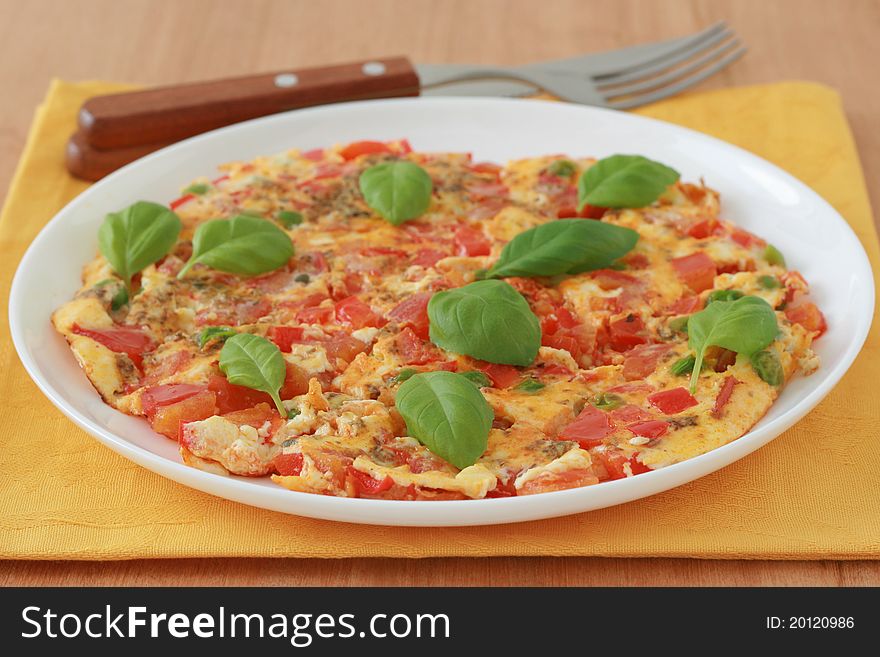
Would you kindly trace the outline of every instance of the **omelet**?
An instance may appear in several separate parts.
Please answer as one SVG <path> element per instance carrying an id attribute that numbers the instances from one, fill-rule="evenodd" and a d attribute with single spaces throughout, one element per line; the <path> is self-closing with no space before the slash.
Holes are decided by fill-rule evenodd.
<path id="1" fill-rule="evenodd" d="M 467 153 L 417 153 L 404 141 L 368 142 L 302 152 L 297 150 L 223 166 L 221 178 L 197 180 L 171 206 L 184 227 L 171 252 L 135 276 L 132 293 L 119 301 L 127 287 L 101 255 L 85 267 L 81 290 L 52 316 L 53 321 L 104 402 L 128 414 L 144 417 L 158 433 L 178 442 L 183 462 L 216 474 L 265 477 L 290 490 L 329 495 L 403 500 L 470 499 L 535 494 L 634 476 L 677 463 L 729 443 L 746 433 L 770 408 L 786 380 L 815 371 L 819 364 L 810 346 L 826 329 L 824 317 L 809 297 L 808 285 L 764 240 L 722 219 L 719 194 L 702 183 L 675 182 L 653 205 L 638 209 L 577 208 L 576 178 L 596 161 L 573 158 L 563 170 L 552 166 L 561 156 L 529 158 L 500 165 L 473 161 Z M 492 364 L 439 348 L 430 341 L 426 306 L 434 293 L 474 282 L 517 234 L 560 218 L 578 218 L 631 228 L 639 233 L 636 247 L 611 268 L 568 276 L 506 279 L 526 300 L 541 324 L 539 356 L 527 367 Z M 459 470 L 412 437 L 394 403 L 398 388 L 409 375 L 438 370 L 471 373 L 495 415 L 485 451 L 474 464 Z M 764 298 L 775 310 L 781 332 L 768 349 L 780 363 L 784 380 L 773 386 L 761 378 L 745 356 L 712 346 L 693 395 L 678 363 L 691 354 L 683 321 L 725 290 Z M 196 264 L 184 279 L 176 277 L 192 253 L 193 230 L 207 220 L 244 214 L 282 225 L 296 250 L 284 267 L 256 277 L 230 275 Z M 361 172 L 377 163 L 403 159 L 419 164 L 432 178 L 433 192 L 428 210 L 416 219 L 394 226 L 365 204 L 357 184 Z M 286 377 L 280 393 L 288 417 L 282 418 L 267 394 L 229 383 L 218 366 L 223 330 L 259 335 L 275 343 L 284 355 Z"/>

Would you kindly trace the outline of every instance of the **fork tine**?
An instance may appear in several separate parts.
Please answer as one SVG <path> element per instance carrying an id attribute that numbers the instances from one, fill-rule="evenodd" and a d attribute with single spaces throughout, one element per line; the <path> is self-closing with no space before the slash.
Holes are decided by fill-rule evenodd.
<path id="1" fill-rule="evenodd" d="M 595 83 L 602 86 L 622 84 L 642 79 L 650 75 L 661 72 L 704 52 L 709 51 L 730 38 L 735 38 L 735 33 L 731 30 L 726 29 L 722 32 L 713 34 L 708 38 L 686 49 L 678 51 L 672 55 L 656 60 L 650 64 L 611 76 L 604 76 L 600 78 L 594 78 Z"/>
<path id="2" fill-rule="evenodd" d="M 657 101 L 676 94 L 695 85 L 718 72 L 742 56 L 746 51 L 746 47 L 741 47 L 735 51 L 725 56 L 712 65 L 685 79 L 651 93 L 639 95 L 626 100 L 616 101 L 608 103 L 608 107 L 619 110 L 628 109 Z"/>
<path id="3" fill-rule="evenodd" d="M 569 71 L 592 76 L 603 76 L 617 74 L 631 69 L 648 65 L 654 61 L 672 55 L 681 50 L 689 49 L 696 44 L 711 37 L 721 31 L 728 30 L 725 21 L 720 21 L 697 33 L 654 43 L 636 45 L 601 53 L 591 53 L 575 57 L 526 65 L 522 68 L 534 68 L 550 70 Z"/>
<path id="4" fill-rule="evenodd" d="M 621 86 L 607 87 L 603 85 L 599 87 L 601 92 L 608 98 L 631 95 L 660 87 L 691 74 L 724 54 L 740 46 L 741 42 L 736 38 L 723 44 L 718 48 L 704 53 L 695 59 L 690 61 L 686 65 L 674 68 L 663 74 L 655 76 L 639 81 Z"/>

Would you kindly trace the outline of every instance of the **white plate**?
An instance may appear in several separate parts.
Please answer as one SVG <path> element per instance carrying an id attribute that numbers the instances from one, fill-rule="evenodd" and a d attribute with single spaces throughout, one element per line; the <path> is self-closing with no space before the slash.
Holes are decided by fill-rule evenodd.
<path id="1" fill-rule="evenodd" d="M 766 161 L 723 142 L 683 128 L 633 115 L 561 103 L 499 99 L 432 98 L 358 102 L 297 111 L 239 124 L 187 140 L 131 164 L 91 187 L 60 211 L 35 240 L 21 262 L 11 289 L 10 318 L 13 339 L 24 366 L 42 391 L 68 417 L 107 446 L 140 465 L 187 486 L 236 501 L 288 513 L 347 522 L 415 526 L 453 526 L 518 522 L 586 511 L 638 499 L 686 483 L 732 463 L 767 443 L 808 413 L 842 377 L 863 345 L 873 316 L 874 292 L 871 268 L 863 248 L 843 218 L 804 184 Z M 577 156 L 604 156 L 615 153 L 638 153 L 678 168 L 685 180 L 703 179 L 721 193 L 724 216 L 765 238 L 785 252 L 789 267 L 803 272 L 831 328 L 815 345 L 823 363 L 817 374 L 792 380 L 765 418 L 741 439 L 691 460 L 632 478 L 587 487 L 518 498 L 419 503 L 339 498 L 292 492 L 261 479 L 216 476 L 182 465 L 173 442 L 155 435 L 143 420 L 127 416 L 104 404 L 74 360 L 65 340 L 50 327 L 50 314 L 78 290 L 82 267 L 97 253 L 97 229 L 105 214 L 143 198 L 167 204 L 194 177 L 213 174 L 218 163 L 276 153 L 294 147 L 306 149 L 363 139 L 388 140 L 407 136 L 415 149 L 425 151 L 470 151 L 477 160 L 505 161 L 511 158 L 559 153 Z"/>

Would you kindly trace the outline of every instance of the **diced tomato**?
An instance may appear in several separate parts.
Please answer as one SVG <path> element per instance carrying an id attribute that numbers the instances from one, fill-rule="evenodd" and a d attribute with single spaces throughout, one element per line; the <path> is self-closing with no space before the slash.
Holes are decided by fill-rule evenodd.
<path id="1" fill-rule="evenodd" d="M 367 473 L 358 470 L 351 466 L 347 467 L 347 475 L 353 485 L 354 489 L 358 496 L 369 495 L 375 495 L 388 490 L 393 486 L 394 482 L 391 477 L 386 476 L 382 479 L 377 479 Z"/>
<path id="2" fill-rule="evenodd" d="M 652 415 L 644 409 L 634 404 L 627 404 L 611 411 L 610 415 L 615 425 L 623 425 L 652 419 Z"/>
<path id="3" fill-rule="evenodd" d="M 542 335 L 541 345 L 566 351 L 577 361 L 583 353 L 581 346 L 576 338 L 571 335 L 563 333 L 556 333 L 548 335 Z"/>
<path id="4" fill-rule="evenodd" d="M 358 141 L 348 145 L 338 153 L 347 161 L 351 160 L 362 155 L 385 153 L 393 153 L 392 147 L 382 142 L 374 141 Z"/>
<path id="5" fill-rule="evenodd" d="M 500 388 L 507 388 L 517 383 L 521 380 L 522 376 L 519 370 L 514 367 L 509 365 L 489 363 L 478 361 L 477 368 L 486 374 L 493 381 L 493 387 Z"/>
<path id="6" fill-rule="evenodd" d="M 623 352 L 628 350 L 636 346 L 647 342 L 647 337 L 643 334 L 645 327 L 644 323 L 640 316 L 631 314 L 625 317 L 614 321 L 609 324 L 609 346 L 616 351 Z"/>
<path id="7" fill-rule="evenodd" d="M 542 367 L 541 371 L 543 375 L 552 376 L 570 376 L 574 373 L 566 367 L 558 364 L 550 364 Z"/>
<path id="8" fill-rule="evenodd" d="M 728 402 L 733 392 L 735 385 L 741 382 L 732 376 L 727 376 L 724 381 L 720 390 L 716 398 L 712 413 L 716 417 L 721 417 L 724 407 Z"/>
<path id="9" fill-rule="evenodd" d="M 639 422 L 628 425 L 626 428 L 635 435 L 649 438 L 654 440 L 662 436 L 668 431 L 669 423 L 661 420 L 649 420 L 647 421 Z"/>
<path id="10" fill-rule="evenodd" d="M 607 414 L 588 403 L 573 422 L 562 429 L 559 435 L 559 439 L 577 441 L 584 450 L 602 444 L 604 438 L 613 432 L 613 427 Z"/>
<path id="11" fill-rule="evenodd" d="M 652 385 L 643 381 L 634 381 L 617 385 L 608 389 L 608 392 L 623 393 L 648 393 L 656 391 L 656 388 Z"/>
<path id="12" fill-rule="evenodd" d="M 370 306 L 355 296 L 351 296 L 336 303 L 336 316 L 339 321 L 350 324 L 353 328 L 357 329 L 367 327 L 380 327 L 386 324 L 387 320 L 372 310 Z"/>
<path id="13" fill-rule="evenodd" d="M 688 228 L 687 235 L 696 239 L 705 239 L 712 235 L 718 225 L 717 219 L 707 219 L 699 221 Z"/>
<path id="14" fill-rule="evenodd" d="M 454 372 L 458 370 L 458 362 L 454 360 L 452 361 L 448 361 L 437 363 L 434 366 L 435 371 L 440 371 L 438 370 Z"/>
<path id="15" fill-rule="evenodd" d="M 426 268 L 433 267 L 443 258 L 447 257 L 447 254 L 441 251 L 433 249 L 421 249 L 417 251 L 413 260 L 413 264 L 421 266 Z"/>
<path id="16" fill-rule="evenodd" d="M 331 306 L 314 306 L 301 309 L 296 314 L 296 320 L 301 323 L 308 324 L 326 324 L 332 321 L 334 314 L 334 308 Z"/>
<path id="17" fill-rule="evenodd" d="M 145 377 L 136 388 L 143 386 L 147 387 L 155 385 L 160 381 L 173 375 L 187 368 L 193 357 L 193 353 L 187 349 L 180 349 L 167 356 L 163 354 L 162 358 L 151 362 L 149 368 L 145 368 Z"/>
<path id="18" fill-rule="evenodd" d="M 279 394 L 282 400 L 288 400 L 308 392 L 309 377 L 307 372 L 302 368 L 292 363 L 285 362 L 286 369 L 284 382 L 280 390 Z"/>
<path id="19" fill-rule="evenodd" d="M 650 471 L 648 467 L 643 465 L 635 456 L 628 458 L 621 450 L 615 449 L 610 449 L 602 451 L 595 451 L 592 455 L 595 462 L 603 467 L 607 474 L 609 479 L 616 480 L 625 478 L 630 474 L 635 475 Z"/>
<path id="20" fill-rule="evenodd" d="M 697 252 L 686 256 L 672 259 L 671 263 L 681 281 L 690 288 L 693 292 L 698 293 L 713 287 L 717 269 L 714 262 L 705 252 Z"/>
<path id="21" fill-rule="evenodd" d="M 331 363 L 335 364 L 338 358 L 348 363 L 352 362 L 356 356 L 368 349 L 368 345 L 361 341 L 343 332 L 336 333 L 324 344 L 327 356 Z"/>
<path id="22" fill-rule="evenodd" d="M 526 482 L 522 485 L 517 494 L 521 496 L 582 487 L 597 484 L 599 480 L 591 468 L 576 468 L 559 472 L 548 472 Z"/>
<path id="23" fill-rule="evenodd" d="M 643 345 L 639 345 L 628 351 L 624 361 L 622 373 L 625 379 L 629 381 L 633 381 L 643 379 L 651 374 L 656 370 L 657 364 L 662 357 L 670 351 L 670 345 L 664 344 L 647 344 Z"/>
<path id="24" fill-rule="evenodd" d="M 308 160 L 313 161 L 319 161 L 324 159 L 324 149 L 320 148 L 316 148 L 301 153 L 301 157 Z"/>
<path id="25" fill-rule="evenodd" d="M 415 365 L 422 365 L 430 362 L 439 360 L 441 356 L 440 352 L 431 344 L 420 338 L 410 327 L 406 327 L 395 337 L 395 343 L 405 363 Z"/>
<path id="26" fill-rule="evenodd" d="M 413 151 L 412 147 L 408 139 L 404 138 L 397 141 L 397 145 L 398 151 L 402 154 L 408 154 Z"/>
<path id="27" fill-rule="evenodd" d="M 611 269 L 600 269 L 590 273 L 591 276 L 603 290 L 607 290 L 636 285 L 640 283 L 638 278 L 624 272 Z"/>
<path id="28" fill-rule="evenodd" d="M 419 338 L 427 340 L 429 336 L 429 320 L 427 312 L 428 303 L 433 295 L 432 293 L 426 292 L 412 295 L 400 303 L 388 313 L 389 317 L 400 324 L 410 326 Z"/>
<path id="29" fill-rule="evenodd" d="M 731 239 L 745 248 L 750 248 L 754 246 L 765 246 L 766 244 L 765 240 L 739 227 L 732 229 Z"/>
<path id="30" fill-rule="evenodd" d="M 272 311 L 272 304 L 268 299 L 264 298 L 246 300 L 236 303 L 234 307 L 235 324 L 238 325 L 252 324 Z M 230 322 L 221 322 L 222 325 Z"/>
<path id="31" fill-rule="evenodd" d="M 173 201 L 169 204 L 169 209 L 174 210 L 182 205 L 195 198 L 195 195 L 191 194 L 186 194 Z"/>
<path id="32" fill-rule="evenodd" d="M 179 439 L 182 425 L 191 422 L 207 419 L 217 413 L 215 394 L 209 390 L 204 390 L 192 396 L 177 402 L 157 407 L 150 421 L 152 427 L 155 431 L 173 439 Z"/>
<path id="33" fill-rule="evenodd" d="M 492 175 L 498 178 L 503 168 L 497 164 L 489 162 L 480 162 L 469 165 L 470 170 L 476 173 L 483 173 Z"/>
<path id="34" fill-rule="evenodd" d="M 650 262 L 649 258 L 643 253 L 631 252 L 620 260 L 631 269 L 640 270 L 647 268 L 649 266 Z"/>
<path id="35" fill-rule="evenodd" d="M 576 205 L 567 205 L 561 205 L 557 211 L 557 218 L 574 218 L 599 219 L 603 217 L 607 209 L 603 207 L 586 204 L 578 211 Z"/>
<path id="36" fill-rule="evenodd" d="M 211 181 L 212 185 L 218 185 L 230 179 L 230 175 L 223 175 Z"/>
<path id="37" fill-rule="evenodd" d="M 230 422 L 239 426 L 247 425 L 257 429 L 262 428 L 268 421 L 272 425 L 270 431 L 271 433 L 281 425 L 281 419 L 274 405 L 268 403 L 262 402 L 249 408 L 233 411 L 222 415 L 222 417 Z"/>
<path id="38" fill-rule="evenodd" d="M 232 384 L 223 376 L 212 376 L 208 383 L 208 388 L 215 397 L 218 410 L 222 416 L 232 412 L 251 408 L 260 403 L 273 404 L 271 397 L 266 393 L 254 390 L 243 386 Z"/>
<path id="39" fill-rule="evenodd" d="M 500 197 L 506 197 L 509 191 L 506 185 L 500 182 L 478 182 L 465 185 L 465 190 L 473 197 L 480 199 L 484 199 Z"/>
<path id="40" fill-rule="evenodd" d="M 330 286 L 331 298 L 335 301 L 340 301 L 350 296 L 354 296 L 362 292 L 364 279 L 362 272 L 346 272 L 342 279 L 332 279 L 329 284 Z"/>
<path id="41" fill-rule="evenodd" d="M 823 314 L 814 303 L 807 301 L 803 301 L 793 306 L 787 307 L 785 311 L 786 318 L 791 322 L 799 324 L 809 331 L 817 334 L 816 337 L 820 337 L 827 329 L 827 323 Z"/>
<path id="42" fill-rule="evenodd" d="M 703 305 L 702 299 L 698 296 L 687 296 L 680 299 L 675 302 L 666 309 L 666 313 L 670 315 L 687 315 L 692 314 L 702 309 Z"/>
<path id="43" fill-rule="evenodd" d="M 303 339 L 304 331 L 302 327 L 280 326 L 271 326 L 267 332 L 266 337 L 275 344 L 283 352 L 288 353 L 292 350 L 292 345 L 299 342 Z"/>
<path id="44" fill-rule="evenodd" d="M 385 246 L 374 246 L 363 248 L 359 252 L 362 256 L 369 257 L 389 256 L 398 259 L 404 259 L 408 254 L 402 250 Z"/>
<path id="45" fill-rule="evenodd" d="M 148 417 L 152 417 L 158 407 L 176 403 L 193 396 L 205 390 L 206 386 L 191 384 L 167 384 L 165 385 L 155 386 L 148 388 L 142 393 L 141 400 L 142 407 L 144 412 Z"/>
<path id="46" fill-rule="evenodd" d="M 293 268 L 295 271 L 313 274 L 323 273 L 329 271 L 329 265 L 327 260 L 323 253 L 315 251 L 304 253 L 298 256 L 293 264 Z"/>
<path id="47" fill-rule="evenodd" d="M 482 256 L 489 255 L 491 248 L 490 242 L 483 232 L 462 223 L 454 232 L 453 242 L 457 255 L 462 256 Z"/>
<path id="48" fill-rule="evenodd" d="M 510 476 L 505 483 L 498 479 L 495 488 L 487 492 L 486 498 L 499 498 L 515 496 L 517 495 L 517 491 L 515 487 L 515 477 Z"/>
<path id="49" fill-rule="evenodd" d="M 735 364 L 737 356 L 736 352 L 727 349 L 719 348 L 719 352 L 715 362 L 714 369 L 715 372 L 724 372 L 731 366 Z"/>
<path id="50" fill-rule="evenodd" d="M 669 415 L 678 413 L 697 404 L 697 400 L 684 387 L 678 387 L 648 395 L 647 399 L 649 403 L 658 409 L 663 413 Z"/>
<path id="51" fill-rule="evenodd" d="M 280 453 L 273 460 L 273 467 L 277 474 L 284 476 L 300 476 L 303 466 L 303 453 Z"/>
<path id="52" fill-rule="evenodd" d="M 108 329 L 87 329 L 74 324 L 72 328 L 73 333 L 91 338 L 114 352 L 127 354 L 137 367 L 141 368 L 144 354 L 155 349 L 156 345 L 152 338 L 140 328 L 125 326 L 118 326 Z"/>

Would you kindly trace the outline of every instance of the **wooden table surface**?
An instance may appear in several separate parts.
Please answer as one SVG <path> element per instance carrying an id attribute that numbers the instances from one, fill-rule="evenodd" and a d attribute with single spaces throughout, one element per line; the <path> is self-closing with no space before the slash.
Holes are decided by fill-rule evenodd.
<path id="1" fill-rule="evenodd" d="M 749 54 L 732 67 L 702 85 L 701 89 L 793 79 L 815 80 L 835 87 L 841 92 L 863 162 L 874 207 L 880 207 L 880 190 L 874 184 L 880 176 L 880 88 L 877 84 L 876 62 L 880 61 L 880 3 L 873 0 L 531 0 L 247 0 L 0 0 L 0 89 L 5 89 L 0 127 L 0 190 L 6 189 L 21 151 L 34 108 L 43 96 L 50 78 L 119 80 L 150 84 L 179 82 L 405 53 L 418 62 L 458 62 L 513 64 L 603 50 L 687 34 L 724 18 L 749 45 Z M 561 558 L 400 560 L 386 559 L 321 560 L 221 559 L 114 562 L 0 562 L 0 585 L 122 584 L 137 585 L 213 584 L 264 585 L 880 585 L 880 562 L 794 562 Z"/>

